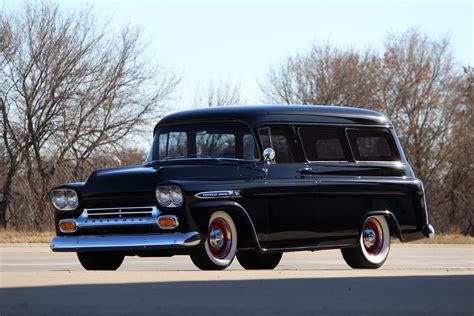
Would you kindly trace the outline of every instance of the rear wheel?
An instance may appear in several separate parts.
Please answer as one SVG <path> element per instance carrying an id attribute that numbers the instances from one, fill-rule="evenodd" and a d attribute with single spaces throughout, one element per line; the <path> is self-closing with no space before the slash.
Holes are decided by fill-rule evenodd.
<path id="1" fill-rule="evenodd" d="M 84 253 L 80 252 L 82 253 L 77 253 L 78 258 L 82 266 L 87 270 L 117 270 L 121 265 L 124 259 L 124 255 L 101 253 Z"/>
<path id="2" fill-rule="evenodd" d="M 242 267 L 248 270 L 265 269 L 274 269 L 279 263 L 282 257 L 282 253 L 272 253 L 268 254 L 260 253 L 256 251 L 248 251 L 244 252 L 237 252 L 237 258 L 239 262 Z"/>
<path id="3" fill-rule="evenodd" d="M 341 249 L 343 257 L 348 265 L 353 268 L 358 268 L 375 269 L 381 267 L 384 263 L 388 256 L 390 248 L 390 232 L 388 224 L 384 216 L 371 216 L 366 219 L 363 226 L 358 247 Z"/>
<path id="4" fill-rule="evenodd" d="M 217 211 L 211 215 L 208 226 L 205 242 L 196 248 L 191 254 L 191 259 L 198 268 L 204 270 L 221 270 L 227 268 L 232 262 L 235 256 L 237 248 L 237 231 L 234 222 L 229 214 L 223 211 Z"/>

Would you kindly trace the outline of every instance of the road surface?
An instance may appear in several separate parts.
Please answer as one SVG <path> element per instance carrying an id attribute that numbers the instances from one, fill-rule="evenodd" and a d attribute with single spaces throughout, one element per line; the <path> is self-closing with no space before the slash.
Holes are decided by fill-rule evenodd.
<path id="1" fill-rule="evenodd" d="M 474 245 L 447 245 L 393 244 L 388 260 L 382 268 L 377 270 L 352 270 L 345 264 L 339 251 L 331 250 L 312 252 L 286 253 L 277 269 L 270 271 L 246 271 L 235 261 L 226 271 L 198 271 L 188 257 L 180 256 L 169 258 L 149 258 L 127 257 L 119 270 L 114 272 L 84 271 L 73 253 L 51 253 L 47 244 L 34 245 L 2 244 L 0 248 L 0 315 L 120 315 L 139 314 L 162 315 L 373 315 L 474 315 Z"/>

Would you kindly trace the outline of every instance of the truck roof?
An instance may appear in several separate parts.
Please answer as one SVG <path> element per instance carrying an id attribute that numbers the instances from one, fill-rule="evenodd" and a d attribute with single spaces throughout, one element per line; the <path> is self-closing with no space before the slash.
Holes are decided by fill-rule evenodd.
<path id="1" fill-rule="evenodd" d="M 182 111 L 168 115 L 161 119 L 155 127 L 155 132 L 158 127 L 164 125 L 197 121 L 221 121 L 232 120 L 244 121 L 252 127 L 264 122 L 288 122 L 335 124 L 360 125 L 382 125 L 387 126 L 391 124 L 387 117 L 381 113 L 374 111 L 360 108 L 322 105 L 246 105 L 242 106 L 220 106 Z"/>

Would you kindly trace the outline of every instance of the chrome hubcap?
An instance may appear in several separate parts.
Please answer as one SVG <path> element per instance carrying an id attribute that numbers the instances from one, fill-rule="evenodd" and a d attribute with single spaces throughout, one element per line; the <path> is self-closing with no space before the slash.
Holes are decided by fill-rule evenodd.
<path id="1" fill-rule="evenodd" d="M 224 242 L 224 236 L 222 231 L 218 228 L 214 228 L 210 231 L 209 236 L 209 242 L 211 246 L 215 249 L 219 249 L 223 246 Z"/>
<path id="2" fill-rule="evenodd" d="M 376 234 L 372 228 L 366 227 L 363 232 L 363 238 L 364 244 L 366 248 L 370 248 L 374 246 L 375 243 L 377 238 Z"/>
<path id="3" fill-rule="evenodd" d="M 371 217 L 366 220 L 362 233 L 362 242 L 365 249 L 368 254 L 374 256 L 378 255 L 382 250 L 384 243 L 384 238 L 383 229 L 381 224 L 375 217 Z"/>

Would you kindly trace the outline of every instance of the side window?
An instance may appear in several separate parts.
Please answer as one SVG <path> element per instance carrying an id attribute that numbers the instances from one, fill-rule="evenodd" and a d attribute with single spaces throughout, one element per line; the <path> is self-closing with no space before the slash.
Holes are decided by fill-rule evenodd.
<path id="1" fill-rule="evenodd" d="M 344 146 L 348 147 L 345 140 L 344 129 L 339 128 L 308 126 L 303 126 L 298 129 L 302 141 L 306 156 L 309 161 L 349 161 Z"/>
<path id="2" fill-rule="evenodd" d="M 242 158 L 248 160 L 254 160 L 259 158 L 259 155 L 254 138 L 252 134 L 244 134 L 242 138 L 242 145 L 243 149 Z"/>
<path id="3" fill-rule="evenodd" d="M 259 133 L 263 148 L 272 148 L 275 152 L 275 159 L 276 163 L 295 163 L 296 161 L 295 147 L 293 141 L 290 128 L 286 126 L 273 126 L 259 129 Z"/>
<path id="4" fill-rule="evenodd" d="M 391 134 L 387 130 L 381 129 L 347 129 L 347 134 L 354 156 L 357 161 L 399 161 L 400 157 L 397 149 L 395 145 Z"/>
<path id="5" fill-rule="evenodd" d="M 164 159 L 168 157 L 179 157 L 183 158 L 187 156 L 187 134 L 184 132 L 171 132 L 169 133 L 164 133 L 159 135 L 159 159 Z"/>

